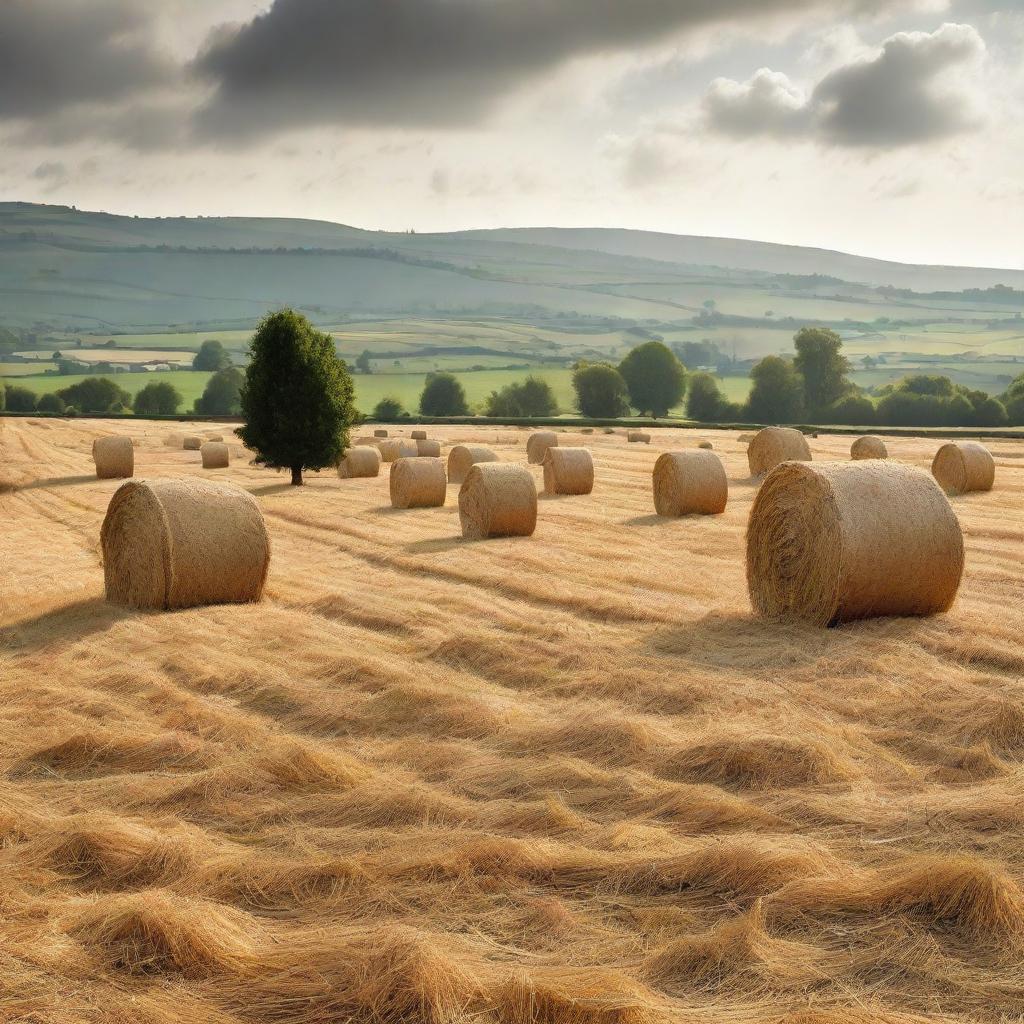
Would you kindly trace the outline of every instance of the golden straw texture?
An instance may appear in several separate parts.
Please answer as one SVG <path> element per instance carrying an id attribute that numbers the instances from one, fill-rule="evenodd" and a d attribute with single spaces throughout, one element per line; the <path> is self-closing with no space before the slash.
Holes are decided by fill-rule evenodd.
<path id="1" fill-rule="evenodd" d="M 356 446 L 376 446 L 378 442 L 374 437 L 362 436 L 356 438 L 352 443 Z"/>
<path id="2" fill-rule="evenodd" d="M 218 468 L 228 468 L 230 461 L 229 447 L 226 443 L 210 441 L 203 444 L 201 448 L 202 466 L 207 469 Z"/>
<path id="3" fill-rule="evenodd" d="M 415 458 L 419 453 L 415 442 L 407 439 L 395 439 L 378 440 L 376 444 L 381 456 L 382 462 L 391 463 L 403 458 Z"/>
<path id="4" fill-rule="evenodd" d="M 111 498 L 101 530 L 106 596 L 111 603 L 145 609 L 170 609 L 211 604 L 259 601 L 269 567 L 270 544 L 262 513 L 253 496 L 236 486 L 196 480 L 131 480 L 120 487 Z"/>
<path id="5" fill-rule="evenodd" d="M 393 507 L 401 509 L 435 507 L 443 506 L 446 499 L 447 480 L 443 461 L 438 458 L 423 458 L 409 457 L 399 459 L 392 465 L 390 475 L 390 494 Z"/>
<path id="6" fill-rule="evenodd" d="M 554 432 L 547 431 L 533 433 L 529 438 L 527 444 L 527 455 L 529 463 L 539 465 L 543 463 L 545 454 L 550 447 L 557 447 L 559 443 L 558 435 Z"/>
<path id="7" fill-rule="evenodd" d="M 867 435 L 856 438 L 851 446 L 851 456 L 852 460 L 883 459 L 889 458 L 886 444 L 881 438 L 874 435 Z"/>
<path id="8" fill-rule="evenodd" d="M 530 536 L 535 531 L 537 516 L 537 490 L 531 471 L 522 466 L 496 463 L 482 463 L 471 467 L 460 490 L 459 507 L 463 538 L 477 540 L 491 537 Z"/>
<path id="9" fill-rule="evenodd" d="M 627 431 L 627 441 L 630 443 L 650 443 L 651 439 L 651 435 L 645 432 L 633 430 Z"/>
<path id="10" fill-rule="evenodd" d="M 360 446 L 348 450 L 339 462 L 337 471 L 340 479 L 377 477 L 380 471 L 381 459 L 380 454 L 376 447 L 368 446 Z"/>
<path id="11" fill-rule="evenodd" d="M 547 494 L 578 495 L 586 495 L 592 492 L 594 484 L 594 464 L 590 450 L 583 447 L 552 447 L 547 450 L 543 463 L 544 489 Z"/>
<path id="12" fill-rule="evenodd" d="M 697 447 L 701 449 L 709 450 L 713 450 L 714 446 L 712 442 L 708 440 L 703 440 L 698 443 Z"/>
<path id="13" fill-rule="evenodd" d="M 725 512 L 728 496 L 728 482 L 723 464 L 713 452 L 699 449 L 663 454 L 658 458 L 653 471 L 653 489 L 655 509 L 659 516 L 676 517 L 690 514 L 713 515 Z"/>
<path id="14" fill-rule="evenodd" d="M 450 450 L 448 458 L 448 479 L 450 483 L 462 484 L 472 466 L 479 463 L 494 462 L 498 460 L 498 456 L 489 448 L 481 446 L 472 446 L 456 445 Z"/>
<path id="15" fill-rule="evenodd" d="M 758 432 L 749 443 L 747 454 L 751 477 L 759 477 L 769 472 L 784 461 L 812 461 L 812 456 L 807 442 L 801 431 L 788 427 L 767 427 Z"/>
<path id="16" fill-rule="evenodd" d="M 182 447 L 186 450 L 193 450 L 200 451 L 203 441 L 201 437 L 194 435 L 186 435 L 183 439 Z"/>
<path id="17" fill-rule="evenodd" d="M 134 451 L 131 438 L 113 435 L 96 439 L 93 443 L 92 452 L 98 478 L 103 479 L 130 478 L 134 472 Z"/>
<path id="18" fill-rule="evenodd" d="M 987 448 L 977 442 L 951 442 L 943 445 L 936 454 L 932 464 L 932 473 L 947 494 L 956 495 L 976 491 L 990 491 L 994 485 L 995 465 L 992 455 Z"/>
<path id="19" fill-rule="evenodd" d="M 944 494 L 929 475 L 916 468 L 879 459 L 860 462 L 784 463 L 767 476 L 752 506 L 747 529 L 747 580 L 751 602 L 756 612 L 766 616 L 791 615 L 822 626 L 865 617 L 925 615 L 946 611 L 956 598 L 964 563 L 964 546 L 959 522 Z"/>
<path id="20" fill-rule="evenodd" d="M 435 440 L 420 439 L 416 439 L 417 455 L 421 457 L 430 457 L 437 458 L 441 457 L 441 443 Z"/>

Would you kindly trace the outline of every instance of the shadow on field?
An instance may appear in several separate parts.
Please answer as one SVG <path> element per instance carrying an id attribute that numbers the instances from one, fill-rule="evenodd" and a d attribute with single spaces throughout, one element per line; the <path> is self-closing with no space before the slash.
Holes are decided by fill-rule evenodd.
<path id="1" fill-rule="evenodd" d="M 74 476 L 43 478 L 26 484 L 16 485 L 11 490 L 20 491 L 43 488 L 59 487 L 94 482 L 98 479 L 95 473 Z"/>
<path id="2" fill-rule="evenodd" d="M 620 525 L 627 526 L 654 526 L 671 522 L 671 519 L 654 514 L 638 516 L 622 521 Z"/>
<path id="3" fill-rule="evenodd" d="M 0 645 L 22 650 L 47 646 L 66 641 L 77 641 L 94 634 L 104 632 L 116 623 L 137 613 L 108 603 L 103 597 L 96 597 L 72 603 L 37 616 L 14 623 L 0 631 Z"/>
<path id="4" fill-rule="evenodd" d="M 448 536 L 450 537 L 428 539 L 409 543 L 403 549 L 410 553 L 430 553 L 454 550 L 473 542 L 460 537 Z"/>

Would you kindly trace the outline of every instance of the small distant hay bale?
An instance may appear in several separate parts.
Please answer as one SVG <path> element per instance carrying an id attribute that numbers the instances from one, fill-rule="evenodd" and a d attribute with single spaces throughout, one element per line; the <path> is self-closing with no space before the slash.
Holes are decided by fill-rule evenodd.
<path id="1" fill-rule="evenodd" d="M 663 454 L 658 458 L 653 471 L 653 491 L 655 508 L 658 516 L 677 517 L 691 514 L 716 515 L 725 511 L 728 497 L 728 481 L 721 459 L 713 453 L 701 450 L 690 450 Z"/>
<path id="2" fill-rule="evenodd" d="M 230 450 L 226 443 L 209 441 L 201 446 L 202 467 L 206 469 L 227 468 L 230 462 Z"/>
<path id="3" fill-rule="evenodd" d="M 880 437 L 873 435 L 866 435 L 856 438 L 851 446 L 851 456 L 852 460 L 884 459 L 888 458 L 887 446 Z"/>
<path id="4" fill-rule="evenodd" d="M 416 443 L 408 439 L 392 439 L 378 440 L 376 444 L 383 462 L 392 463 L 403 458 L 415 458 L 418 454 Z"/>
<path id="5" fill-rule="evenodd" d="M 615 428 L 607 427 L 602 428 L 602 433 L 606 435 L 610 435 L 616 433 Z"/>
<path id="6" fill-rule="evenodd" d="M 812 456 L 805 436 L 797 429 L 785 427 L 767 427 L 758 432 L 750 442 L 748 449 L 748 461 L 751 477 L 758 477 L 767 473 L 784 461 L 812 461 Z"/>
<path id="7" fill-rule="evenodd" d="M 201 450 L 203 440 L 200 436 L 194 435 L 187 435 L 183 437 L 182 446 L 184 450 Z"/>
<path id="8" fill-rule="evenodd" d="M 338 477 L 343 479 L 378 477 L 381 464 L 381 455 L 375 446 L 361 446 L 349 449 L 339 462 L 337 469 Z"/>
<path id="9" fill-rule="evenodd" d="M 445 505 L 447 486 L 447 480 L 443 461 L 439 458 L 426 458 L 402 457 L 392 465 L 390 476 L 390 495 L 393 508 L 403 509 L 438 507 Z"/>
<path id="10" fill-rule="evenodd" d="M 100 532 L 107 600 L 115 604 L 144 609 L 170 609 L 221 603 L 257 602 L 262 595 L 270 560 L 270 541 L 258 503 L 249 493 L 235 486 L 194 479 L 182 480 L 133 480 L 122 485 L 112 497 Z"/>
<path id="11" fill-rule="evenodd" d="M 173 433 L 167 436 L 164 441 L 164 445 L 171 448 L 180 449 L 183 447 L 184 437 L 183 433 L 177 432 L 179 433 Z"/>
<path id="12" fill-rule="evenodd" d="M 742 443 L 749 444 L 753 440 L 756 435 L 751 433 L 741 433 L 737 439 L 738 443 Z"/>
<path id="13" fill-rule="evenodd" d="M 995 469 L 994 459 L 986 447 L 976 442 L 951 442 L 941 446 L 934 458 L 931 470 L 934 477 L 948 494 L 957 495 L 977 491 L 990 491 L 994 485 Z"/>
<path id="14" fill-rule="evenodd" d="M 415 441 L 417 449 L 417 455 L 420 457 L 428 457 L 439 458 L 441 455 L 441 446 L 439 441 L 417 438 Z"/>
<path id="15" fill-rule="evenodd" d="M 583 447 L 552 447 L 547 450 L 543 463 L 544 489 L 546 493 L 566 495 L 586 495 L 592 492 L 594 484 L 594 465 L 590 450 Z"/>
<path id="16" fill-rule="evenodd" d="M 463 538 L 477 540 L 496 537 L 531 536 L 536 528 L 538 498 L 535 482 L 529 470 L 520 465 L 487 462 L 471 466 L 459 493 L 459 509 Z"/>
<path id="17" fill-rule="evenodd" d="M 964 563 L 964 545 L 959 523 L 945 495 L 930 476 L 917 468 L 887 461 L 808 463 L 796 461 L 781 464 L 765 478 L 750 512 L 746 546 L 748 591 L 754 611 L 765 616 L 796 616 L 820 627 L 867 617 L 925 615 L 946 611 L 956 598 Z"/>
<path id="18" fill-rule="evenodd" d="M 627 432 L 627 442 L 632 443 L 645 443 L 649 444 L 651 440 L 651 436 L 649 433 L 632 430 Z"/>
<path id="19" fill-rule="evenodd" d="M 580 431 L 581 434 L 586 435 L 592 435 L 594 432 L 594 428 L 590 427 L 583 427 Z"/>
<path id="20" fill-rule="evenodd" d="M 427 440 L 427 432 L 423 430 L 413 430 L 410 435 L 413 440 Z"/>
<path id="21" fill-rule="evenodd" d="M 224 438 L 222 433 L 212 432 L 206 432 L 206 440 L 213 442 L 223 442 Z"/>
<path id="22" fill-rule="evenodd" d="M 697 447 L 701 449 L 708 450 L 713 450 L 714 446 L 712 442 L 708 440 L 703 440 L 698 443 Z"/>
<path id="23" fill-rule="evenodd" d="M 134 449 L 131 438 L 113 435 L 93 440 L 92 453 L 96 469 L 97 478 L 104 479 L 131 478 L 134 472 Z"/>
<path id="24" fill-rule="evenodd" d="M 498 461 L 498 455 L 488 448 L 480 446 L 469 446 L 457 445 L 450 450 L 448 458 L 448 479 L 450 483 L 463 483 L 473 465 Z"/>
<path id="25" fill-rule="evenodd" d="M 557 433 L 550 431 L 541 431 L 531 435 L 527 443 L 527 455 L 529 464 L 543 464 L 545 455 L 549 448 L 558 446 L 559 442 Z"/>
<path id="26" fill-rule="evenodd" d="M 390 435 L 387 429 L 374 429 L 374 437 L 379 438 L 386 438 Z"/>

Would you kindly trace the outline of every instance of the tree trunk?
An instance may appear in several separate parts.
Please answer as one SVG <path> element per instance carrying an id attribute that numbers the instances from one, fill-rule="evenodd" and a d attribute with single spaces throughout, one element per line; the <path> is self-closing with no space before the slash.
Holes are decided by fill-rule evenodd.
<path id="1" fill-rule="evenodd" d="M 294 486 L 299 486 L 303 485 L 302 470 L 302 466 L 293 466 L 291 469 L 291 484 Z"/>

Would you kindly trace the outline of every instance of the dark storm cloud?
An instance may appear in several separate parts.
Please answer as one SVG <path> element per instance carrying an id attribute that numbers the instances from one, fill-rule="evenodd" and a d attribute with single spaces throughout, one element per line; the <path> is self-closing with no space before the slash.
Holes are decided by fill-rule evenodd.
<path id="1" fill-rule="evenodd" d="M 172 65 L 152 48 L 145 38 L 148 19 L 133 0 L 0 0 L 0 119 L 24 119 L 52 114 L 81 103 L 115 101 L 168 80 L 173 73 Z"/>
<path id="2" fill-rule="evenodd" d="M 830 6 L 806 0 L 428 0 L 276 0 L 268 11 L 240 28 L 222 30 L 196 62 L 196 70 L 215 85 L 215 94 L 200 118 L 207 132 L 233 134 L 270 132 L 291 126 L 339 123 L 377 123 L 418 126 L 472 123 L 508 91 L 578 55 L 618 51 L 647 44 L 689 26 Z M 861 10 L 887 6 L 882 0 L 854 0 L 848 5 Z"/>
<path id="3" fill-rule="evenodd" d="M 707 125 L 723 134 L 744 138 L 758 135 L 780 137 L 806 136 L 839 145 L 886 148 L 932 141 L 973 129 L 979 122 L 971 85 L 963 80 L 944 81 L 945 75 L 975 63 L 986 52 L 984 43 L 974 27 L 947 23 L 933 33 L 899 33 L 886 40 L 876 56 L 840 67 L 823 78 L 806 99 L 783 74 L 761 68 L 746 84 L 722 78 L 713 83 L 703 101 Z"/>

